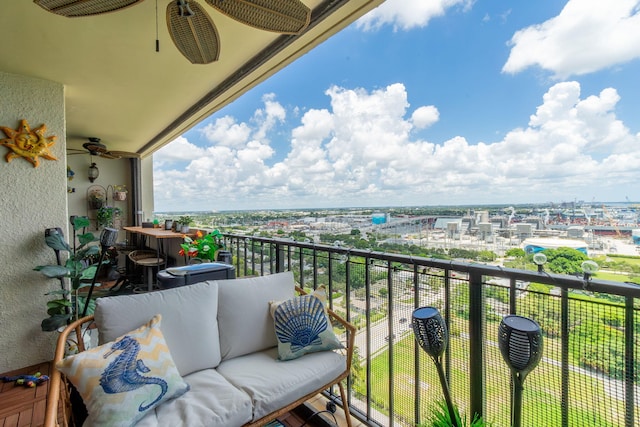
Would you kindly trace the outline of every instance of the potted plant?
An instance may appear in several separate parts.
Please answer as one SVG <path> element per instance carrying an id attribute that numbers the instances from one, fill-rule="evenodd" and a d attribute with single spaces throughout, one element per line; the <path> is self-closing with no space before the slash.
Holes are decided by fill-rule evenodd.
<path id="1" fill-rule="evenodd" d="M 91 221 L 86 217 L 74 217 L 73 222 L 73 230 L 74 238 L 79 242 L 79 246 L 72 248 L 64 239 L 61 233 L 51 233 L 45 237 L 47 245 L 57 253 L 64 252 L 68 253 L 68 257 L 63 265 L 59 260 L 57 265 L 36 266 L 35 270 L 40 272 L 49 278 L 56 278 L 60 280 L 60 289 L 47 293 L 56 297 L 56 298 L 47 302 L 47 311 L 48 317 L 41 322 L 42 331 L 53 331 L 65 326 L 71 321 L 76 319 L 78 314 L 82 312 L 86 303 L 86 298 L 78 294 L 78 290 L 89 285 L 96 272 L 97 265 L 93 264 L 93 258 L 100 254 L 100 245 L 92 244 L 100 239 L 91 233 L 80 233 L 79 231 L 89 226 Z M 90 300 L 87 313 L 92 315 L 95 304 Z"/>
<path id="2" fill-rule="evenodd" d="M 107 227 L 113 227 L 114 219 L 118 217 L 121 213 L 121 209 L 117 207 L 103 206 L 98 209 L 97 214 L 97 220 L 98 226 Z"/>
<path id="3" fill-rule="evenodd" d="M 127 192 L 126 185 L 114 185 L 113 188 L 114 189 L 113 198 L 116 201 L 125 201 L 127 196 Z"/>
<path id="4" fill-rule="evenodd" d="M 186 256 L 210 262 L 215 261 L 216 259 L 217 252 L 225 247 L 220 231 L 217 229 L 205 235 L 201 231 L 197 231 L 195 240 L 188 236 L 185 236 L 178 255 Z"/>
<path id="5" fill-rule="evenodd" d="M 185 215 L 184 216 L 180 216 L 177 221 L 178 224 L 180 224 L 180 230 L 176 225 L 176 231 L 179 231 L 183 233 L 188 233 L 189 231 L 189 227 L 193 219 L 191 216 Z"/>
<path id="6" fill-rule="evenodd" d="M 105 199 L 103 193 L 98 189 L 94 189 L 89 193 L 88 200 L 89 204 L 92 209 L 100 209 L 103 205 L 105 201 Z"/>

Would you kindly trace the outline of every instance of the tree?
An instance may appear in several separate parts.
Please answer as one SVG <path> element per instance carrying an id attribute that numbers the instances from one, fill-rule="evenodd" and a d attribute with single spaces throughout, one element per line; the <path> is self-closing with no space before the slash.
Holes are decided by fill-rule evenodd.
<path id="1" fill-rule="evenodd" d="M 542 251 L 547 257 L 547 261 L 546 268 L 555 273 L 573 275 L 582 273 L 581 263 L 588 259 L 587 255 L 578 250 L 566 247 L 561 247 L 557 249 L 546 249 Z"/>
<path id="2" fill-rule="evenodd" d="M 506 251 L 505 254 L 506 257 L 511 257 L 518 258 L 525 257 L 526 255 L 525 251 L 523 249 L 519 248 L 511 248 Z"/>

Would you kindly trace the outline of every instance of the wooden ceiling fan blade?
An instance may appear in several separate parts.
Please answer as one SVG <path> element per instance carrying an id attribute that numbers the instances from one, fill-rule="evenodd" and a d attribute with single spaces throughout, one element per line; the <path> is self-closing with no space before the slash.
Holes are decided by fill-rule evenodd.
<path id="1" fill-rule="evenodd" d="M 287 34 L 298 34 L 309 25 L 311 13 L 310 9 L 303 3 L 299 0 L 206 0 L 207 3 L 222 13 L 238 21 L 250 26 L 264 30 L 269 31 Z"/>
<path id="2" fill-rule="evenodd" d="M 202 7 L 197 3 L 186 0 L 177 0 L 171 2 L 167 7 L 166 15 L 168 31 L 173 42 L 181 53 L 193 64 L 207 64 L 215 61 L 219 58 L 220 45 L 218 33 L 210 17 Z"/>
<path id="3" fill-rule="evenodd" d="M 141 156 L 140 154 L 133 152 L 122 151 L 118 151 L 114 150 L 115 151 L 109 151 L 110 154 L 114 156 L 119 156 L 116 158 L 140 158 Z"/>
<path id="4" fill-rule="evenodd" d="M 78 155 L 82 154 L 84 155 L 88 154 L 87 151 L 88 150 L 80 149 L 67 148 L 67 155 Z"/>
<path id="5" fill-rule="evenodd" d="M 107 152 L 102 153 L 99 155 L 101 158 L 110 159 L 119 159 L 122 157 L 110 151 L 105 151 Z"/>
<path id="6" fill-rule="evenodd" d="M 120 10 L 142 2 L 144 0 L 34 0 L 35 3 L 44 9 L 52 13 L 67 17 L 79 17 L 96 15 Z"/>

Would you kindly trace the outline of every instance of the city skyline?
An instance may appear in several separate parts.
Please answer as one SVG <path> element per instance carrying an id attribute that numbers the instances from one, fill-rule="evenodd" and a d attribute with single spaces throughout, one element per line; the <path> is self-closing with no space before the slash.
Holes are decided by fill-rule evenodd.
<path id="1" fill-rule="evenodd" d="M 538 203 L 583 200 L 627 201 L 640 199 L 635 186 L 640 176 L 639 89 L 635 83 L 640 67 L 639 1 L 623 0 L 610 5 L 587 0 L 501 5 L 480 1 L 389 1 L 154 154 L 154 192 L 156 211 L 240 210 Z"/>

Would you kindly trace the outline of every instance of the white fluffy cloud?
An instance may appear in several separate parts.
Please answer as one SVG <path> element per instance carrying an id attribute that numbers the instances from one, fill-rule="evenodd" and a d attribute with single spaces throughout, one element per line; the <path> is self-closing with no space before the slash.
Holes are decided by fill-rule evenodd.
<path id="1" fill-rule="evenodd" d="M 635 135 L 615 116 L 615 108 L 620 98 L 615 88 L 605 88 L 598 94 L 583 96 L 578 82 L 563 82 L 550 87 L 525 127 L 512 130 L 501 140 L 488 143 L 470 143 L 461 135 L 440 143 L 412 138 L 411 129 L 419 124 L 425 125 L 438 118 L 435 106 L 420 106 L 410 109 L 405 88 L 401 83 L 372 91 L 331 87 L 325 92 L 332 102 L 329 109 L 307 111 L 291 133 L 288 150 L 282 160 L 269 163 L 274 154 L 265 123 L 275 116 L 262 113 L 255 115 L 250 123 L 235 123 L 238 127 L 250 129 L 242 142 L 231 146 L 221 143 L 202 149 L 181 138 L 156 154 L 154 175 L 157 205 L 160 210 L 346 206 L 417 205 L 447 203 L 529 202 L 557 200 L 576 195 L 606 199 L 613 194 L 636 184 L 640 179 L 640 135 Z M 167 168 L 167 159 L 175 153 L 183 160 L 185 150 L 190 150 L 194 159 L 182 170 Z M 215 136 L 220 129 L 229 129 L 229 120 L 218 120 L 204 127 Z M 273 97 L 265 100 L 273 105 L 259 109 L 278 111 L 282 108 Z M 171 200 L 180 200 L 181 206 L 172 205 Z"/>
<path id="2" fill-rule="evenodd" d="M 427 128 L 437 122 L 439 118 L 439 113 L 438 109 L 434 106 L 424 106 L 415 110 L 412 115 L 411 120 L 416 128 L 420 129 Z"/>
<path id="3" fill-rule="evenodd" d="M 357 26 L 365 30 L 371 30 L 379 28 L 384 25 L 391 25 L 396 29 L 408 30 L 412 28 L 426 26 L 432 18 L 444 15 L 447 9 L 454 7 L 461 7 L 468 10 L 476 0 L 386 0 L 382 5 L 365 15 L 357 22 Z"/>
<path id="4" fill-rule="evenodd" d="M 517 73 L 531 66 L 537 66 L 553 72 L 556 77 L 563 79 L 573 75 L 581 75 L 627 62 L 640 56 L 640 0 L 618 0 L 612 1 L 590 0 L 569 0 L 559 15 L 543 23 L 525 28 L 515 33 L 510 42 L 512 48 L 508 59 L 502 70 L 508 73 Z"/>

